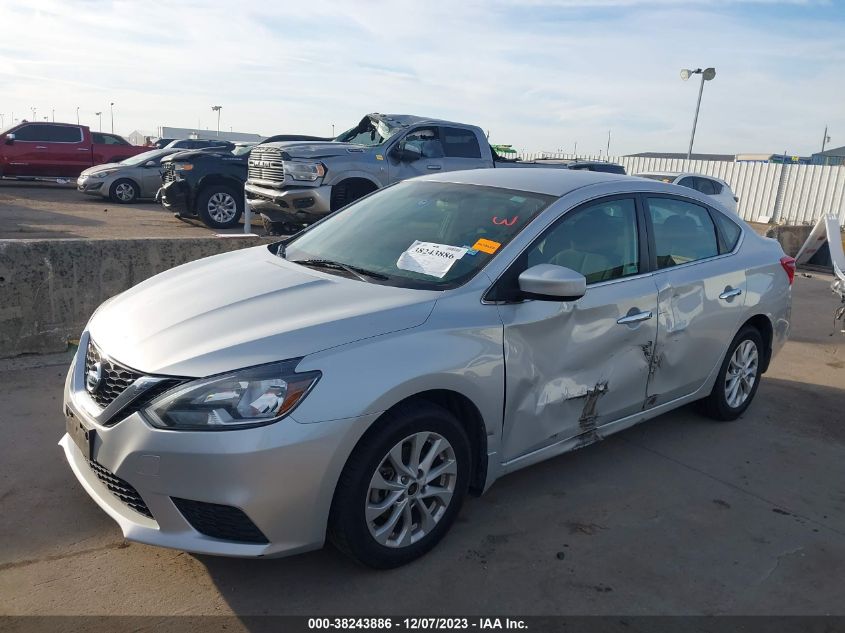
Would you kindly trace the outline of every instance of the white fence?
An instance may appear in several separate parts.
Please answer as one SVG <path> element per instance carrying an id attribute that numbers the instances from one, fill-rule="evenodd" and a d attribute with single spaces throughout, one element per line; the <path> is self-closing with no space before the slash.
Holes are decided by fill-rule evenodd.
<path id="1" fill-rule="evenodd" d="M 752 222 L 765 217 L 779 224 L 813 224 L 823 215 L 831 214 L 838 217 L 840 225 L 845 226 L 845 166 L 829 166 L 693 160 L 616 156 L 608 159 L 624 166 L 628 174 L 634 175 L 650 171 L 683 171 L 700 173 L 717 177 L 727 181 L 739 199 L 738 210 L 741 217 Z M 571 159 L 573 154 L 521 154 L 520 158 L 527 160 L 544 157 Z M 579 155 L 577 158 L 589 160 L 609 160 L 605 157 Z"/>

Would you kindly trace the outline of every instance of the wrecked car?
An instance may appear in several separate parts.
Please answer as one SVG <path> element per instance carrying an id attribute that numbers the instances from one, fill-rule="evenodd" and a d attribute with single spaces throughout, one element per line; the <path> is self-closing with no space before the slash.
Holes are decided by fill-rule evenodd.
<path id="1" fill-rule="evenodd" d="M 64 403 L 68 431 L 59 443 L 78 481 L 130 540 L 200 553 L 250 557 L 279 556 L 320 548 L 327 539 L 356 560 L 376 568 L 396 567 L 425 554 L 447 533 L 468 493 L 478 495 L 507 473 L 594 442 L 695 400 L 716 420 L 734 420 L 753 402 L 763 374 L 789 334 L 794 263 L 774 240 L 760 237 L 740 219 L 712 205 L 712 198 L 688 188 L 600 172 L 541 169 L 482 170 L 427 175 L 386 187 L 285 240 L 195 261 L 157 275 L 104 303 L 87 323 L 67 378 Z"/>

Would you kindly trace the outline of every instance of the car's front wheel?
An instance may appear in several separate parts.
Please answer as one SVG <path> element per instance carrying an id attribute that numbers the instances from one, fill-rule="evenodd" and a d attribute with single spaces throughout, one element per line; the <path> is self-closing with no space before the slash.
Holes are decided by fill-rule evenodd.
<path id="1" fill-rule="evenodd" d="M 230 228 L 237 225 L 243 212 L 243 196 L 238 194 L 230 187 L 217 185 L 208 187 L 202 191 L 197 200 L 197 210 L 198 214 L 205 224 L 211 228 L 219 229 Z"/>
<path id="2" fill-rule="evenodd" d="M 119 179 L 112 184 L 109 190 L 109 196 L 112 201 L 122 204 L 126 204 L 134 202 L 138 199 L 139 193 L 138 186 L 132 180 L 126 179 Z"/>
<path id="3" fill-rule="evenodd" d="M 376 568 L 392 568 L 409 562 L 425 554 L 446 534 L 457 516 L 467 491 L 470 472 L 471 453 L 467 435 L 460 423 L 448 410 L 431 403 L 417 403 L 413 406 L 403 406 L 385 415 L 355 450 L 346 465 L 337 486 L 330 519 L 329 536 L 336 547 L 360 563 Z"/>
<path id="4" fill-rule="evenodd" d="M 727 421 L 736 419 L 748 408 L 756 393 L 761 379 L 764 346 L 762 337 L 758 329 L 749 325 L 741 330 L 732 341 L 722 365 L 711 393 L 703 402 L 705 412 L 714 419 Z"/>

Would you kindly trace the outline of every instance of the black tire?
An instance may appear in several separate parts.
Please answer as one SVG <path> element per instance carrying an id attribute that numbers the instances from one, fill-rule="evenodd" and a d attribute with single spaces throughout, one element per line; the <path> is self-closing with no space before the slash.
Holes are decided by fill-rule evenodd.
<path id="1" fill-rule="evenodd" d="M 763 339 L 759 331 L 754 327 L 746 324 L 734 338 L 729 347 L 721 366 L 711 393 L 701 402 L 704 413 L 714 419 L 722 421 L 729 421 L 737 419 L 748 407 L 753 400 L 759 386 L 762 375 L 762 367 L 764 360 L 765 349 Z M 726 390 L 726 379 L 733 356 L 739 346 L 749 340 L 756 348 L 757 359 L 754 380 L 750 390 L 744 400 L 736 406 L 732 406 L 728 401 Z"/>
<path id="2" fill-rule="evenodd" d="M 225 185 L 210 185 L 202 190 L 197 198 L 196 209 L 197 214 L 207 226 L 211 228 L 220 229 L 231 228 L 238 224 L 243 213 L 243 208 L 244 202 L 242 194 L 238 194 L 233 188 Z M 235 207 L 235 211 L 234 215 L 223 220 L 215 219 L 209 207 L 211 200 L 216 196 L 220 197 L 224 200 L 228 200 L 227 195 L 234 203 Z"/>
<path id="3" fill-rule="evenodd" d="M 374 191 L 377 187 L 368 181 L 352 181 L 345 181 L 333 186 L 330 199 L 330 211 L 333 212 Z"/>
<path id="4" fill-rule="evenodd" d="M 112 184 L 109 190 L 109 198 L 114 202 L 120 204 L 128 204 L 136 202 L 139 196 L 139 188 L 136 182 L 129 179 L 119 179 Z"/>
<path id="5" fill-rule="evenodd" d="M 471 454 L 468 437 L 460 423 L 451 412 L 433 403 L 417 402 L 412 405 L 401 405 L 383 416 L 361 441 L 353 452 L 343 470 L 335 492 L 329 522 L 328 537 L 337 548 L 360 564 L 379 569 L 387 569 L 406 564 L 428 552 L 443 538 L 456 518 L 466 495 L 470 476 Z M 425 432 L 436 434 L 446 439 L 453 449 L 456 465 L 455 487 L 450 501 L 442 515 L 431 530 L 415 542 L 401 547 L 390 547 L 379 543 L 370 531 L 365 512 L 370 493 L 370 481 L 390 450 L 409 436 Z M 420 527 L 422 522 L 411 524 Z"/>

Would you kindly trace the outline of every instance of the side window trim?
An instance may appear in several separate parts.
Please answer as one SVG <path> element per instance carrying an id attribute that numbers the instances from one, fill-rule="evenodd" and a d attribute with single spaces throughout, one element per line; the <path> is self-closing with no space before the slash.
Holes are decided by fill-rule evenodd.
<path id="1" fill-rule="evenodd" d="M 744 237 L 744 231 L 741 225 L 731 220 L 728 216 L 713 208 L 708 206 L 707 210 L 716 229 L 718 247 L 720 256 L 733 254 L 738 248 Z M 716 215 L 721 213 L 725 220 L 736 225 L 740 232 L 733 249 L 727 249 L 727 241 L 721 226 L 717 219 Z"/>

